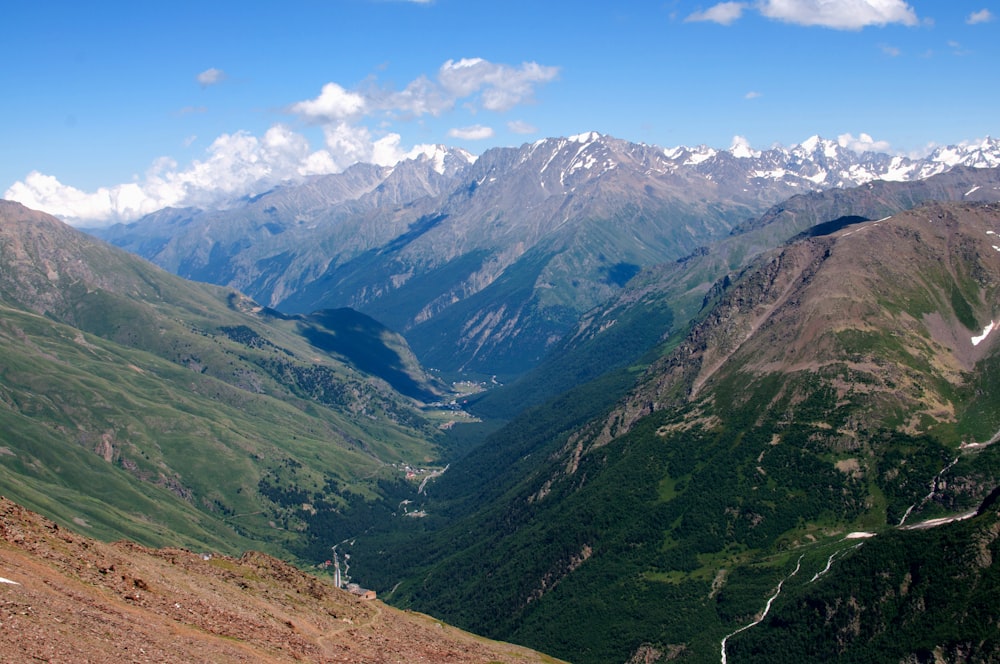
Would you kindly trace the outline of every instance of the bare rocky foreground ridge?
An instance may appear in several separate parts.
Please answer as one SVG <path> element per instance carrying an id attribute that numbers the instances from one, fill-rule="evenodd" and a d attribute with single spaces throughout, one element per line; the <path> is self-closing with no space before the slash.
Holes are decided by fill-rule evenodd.
<path id="1" fill-rule="evenodd" d="M 396 610 L 377 601 L 365 601 L 270 556 L 250 551 L 238 559 L 177 549 L 153 550 L 130 542 L 102 543 L 68 531 L 4 498 L 0 500 L 0 661 L 102 662 L 454 662 L 555 662 L 559 661 L 514 645 L 489 641 L 445 625 L 425 615 Z"/>

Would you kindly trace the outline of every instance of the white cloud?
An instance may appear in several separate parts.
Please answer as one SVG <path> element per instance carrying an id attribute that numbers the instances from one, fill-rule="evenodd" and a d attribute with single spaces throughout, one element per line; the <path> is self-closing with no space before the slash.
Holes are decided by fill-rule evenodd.
<path id="1" fill-rule="evenodd" d="M 438 71 L 438 81 L 443 89 L 457 100 L 479 93 L 482 107 L 492 111 L 506 111 L 521 103 L 530 100 L 537 84 L 549 82 L 555 79 L 560 71 L 557 67 L 543 66 L 533 62 L 527 62 L 518 67 L 492 63 L 479 58 L 457 60 L 447 60 Z"/>
<path id="2" fill-rule="evenodd" d="M 62 183 L 54 176 L 33 172 L 9 188 L 4 196 L 78 224 L 106 224 L 130 220 L 168 206 L 220 206 L 239 197 L 260 193 L 281 182 L 316 174 L 337 172 L 359 161 L 390 166 L 409 156 L 400 135 L 390 130 L 392 122 L 428 115 L 437 116 L 453 109 L 459 101 L 472 110 L 504 111 L 531 100 L 537 87 L 556 78 L 559 68 L 527 62 L 515 67 L 476 58 L 446 61 L 440 68 L 435 80 L 422 75 L 400 90 L 384 89 L 370 82 L 363 88 L 349 90 L 334 82 L 326 83 L 315 98 L 294 103 L 286 109 L 309 124 L 321 126 L 324 148 L 314 151 L 306 137 L 280 124 L 274 125 L 260 138 L 243 131 L 217 137 L 207 149 L 203 158 L 181 168 L 170 159 L 158 159 L 143 176 L 130 183 L 100 188 L 91 194 Z M 450 136 L 472 140 L 492 137 L 493 129 L 481 124 L 450 131 Z M 203 86 L 218 83 L 226 76 L 221 70 L 209 69 L 197 76 Z M 366 121 L 380 128 L 375 134 Z M 182 114 L 200 109 L 183 109 Z"/>
<path id="3" fill-rule="evenodd" d="M 447 133 L 451 137 L 466 140 L 481 140 L 490 138 L 495 134 L 492 128 L 480 125 L 475 125 L 463 128 L 453 128 Z"/>
<path id="4" fill-rule="evenodd" d="M 410 83 L 402 90 L 397 92 L 372 89 L 367 92 L 371 107 L 381 111 L 415 117 L 426 115 L 437 116 L 453 108 L 455 103 L 454 98 L 449 95 L 438 85 L 426 77 L 422 75 Z"/>
<path id="5" fill-rule="evenodd" d="M 963 47 L 961 43 L 953 40 L 947 41 L 947 44 L 952 50 L 953 55 L 960 56 L 966 56 L 972 53 L 970 50 Z"/>
<path id="6" fill-rule="evenodd" d="M 769 18 L 805 26 L 818 26 L 836 29 L 855 30 L 872 25 L 882 26 L 895 23 L 911 26 L 918 25 L 918 19 L 913 9 L 904 0 L 759 0 L 757 7 L 761 14 Z"/>
<path id="7" fill-rule="evenodd" d="M 214 68 L 210 68 L 198 74 L 196 78 L 198 82 L 201 86 L 206 87 L 220 83 L 226 78 L 225 72 L 219 69 Z"/>
<path id="8" fill-rule="evenodd" d="M 341 122 L 345 120 L 359 117 L 365 112 L 367 104 L 365 98 L 357 93 L 348 91 L 336 83 L 330 82 L 323 86 L 319 96 L 314 99 L 303 101 L 293 104 L 290 108 L 291 112 L 302 116 L 308 121 L 320 124 Z"/>
<path id="9" fill-rule="evenodd" d="M 517 134 L 532 134 L 537 132 L 538 128 L 526 122 L 518 120 L 513 121 L 508 121 L 507 126 L 508 130 Z"/>
<path id="10" fill-rule="evenodd" d="M 747 138 L 737 135 L 733 137 L 733 139 L 729 150 L 736 158 L 744 158 L 759 157 L 760 153 L 753 150 Z"/>
<path id="11" fill-rule="evenodd" d="M 722 2 L 702 11 L 697 11 L 686 17 L 685 22 L 706 21 L 729 25 L 740 19 L 746 10 L 754 9 L 767 18 L 805 26 L 816 26 L 846 30 L 856 30 L 872 25 L 881 26 L 897 23 L 909 26 L 917 25 L 919 21 L 913 9 L 903 0 L 757 0 L 753 2 Z M 973 17 L 983 13 L 978 11 Z"/>
<path id="12" fill-rule="evenodd" d="M 558 77 L 559 68 L 528 61 L 516 66 L 492 63 L 478 57 L 445 61 L 438 70 L 436 80 L 423 76 L 416 78 L 401 90 L 389 90 L 370 84 L 364 88 L 350 92 L 334 82 L 324 85 L 320 95 L 314 99 L 298 102 L 289 107 L 290 112 L 301 116 L 311 123 L 322 124 L 356 121 L 363 117 L 384 114 L 394 117 L 438 116 L 454 108 L 462 100 L 474 113 L 480 109 L 502 112 L 531 100 L 537 87 Z"/>
<path id="13" fill-rule="evenodd" d="M 157 159 L 142 178 L 130 183 L 100 188 L 91 194 L 62 183 L 54 176 L 33 172 L 7 190 L 5 197 L 35 209 L 42 210 L 70 222 L 100 225 L 130 220 L 168 206 L 213 206 L 243 196 L 260 193 L 280 182 L 322 172 L 335 172 L 337 164 L 327 151 L 312 151 L 306 138 L 281 125 L 274 125 L 261 139 L 244 132 L 220 135 L 209 147 L 203 160 L 195 161 L 181 171 L 173 160 L 166 158 Z"/>
<path id="14" fill-rule="evenodd" d="M 885 44 L 880 44 L 879 49 L 886 55 L 890 57 L 897 57 L 901 55 L 901 50 L 897 47 Z"/>
<path id="15" fill-rule="evenodd" d="M 695 22 L 704 21 L 715 22 L 724 25 L 729 25 L 741 18 L 743 11 L 747 8 L 747 4 L 742 2 L 723 2 L 713 6 L 706 10 L 694 12 L 685 19 L 686 22 Z"/>
<path id="16" fill-rule="evenodd" d="M 869 151 L 888 153 L 892 154 L 891 145 L 886 141 L 876 141 L 868 133 L 861 133 L 857 138 L 849 133 L 838 135 L 837 141 L 840 146 L 858 153 L 862 153 Z"/>
<path id="17" fill-rule="evenodd" d="M 325 172 L 338 172 L 355 163 L 361 162 L 382 165 L 392 165 L 407 157 L 407 152 L 400 146 L 401 136 L 395 133 L 390 133 L 376 140 L 366 126 L 341 123 L 337 125 L 324 126 L 323 131 L 327 149 L 326 153 L 334 167 Z"/>
<path id="18" fill-rule="evenodd" d="M 68 214 L 76 218 L 106 218 L 111 208 L 110 191 L 103 187 L 96 192 L 91 194 L 69 186 L 63 185 L 55 177 L 32 170 L 22 181 L 15 182 L 5 193 L 4 198 L 20 202 L 30 208 L 40 210 L 62 217 Z"/>
<path id="19" fill-rule="evenodd" d="M 989 9 L 984 8 L 984 9 L 972 13 L 967 17 L 966 22 L 967 24 L 971 25 L 989 22 L 995 18 Z"/>
<path id="20" fill-rule="evenodd" d="M 760 98 L 762 95 L 762 93 L 755 91 L 748 91 L 744 96 L 745 99 L 750 100 Z"/>

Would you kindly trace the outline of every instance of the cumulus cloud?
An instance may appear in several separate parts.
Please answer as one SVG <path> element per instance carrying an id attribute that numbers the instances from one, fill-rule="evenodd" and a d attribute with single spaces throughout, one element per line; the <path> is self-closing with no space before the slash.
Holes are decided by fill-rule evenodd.
<path id="1" fill-rule="evenodd" d="M 687 22 L 698 22 L 705 21 L 718 23 L 724 25 L 729 25 L 741 18 L 743 11 L 747 8 L 747 4 L 742 2 L 722 2 L 711 7 L 703 11 L 697 11 L 688 16 L 685 20 Z"/>
<path id="2" fill-rule="evenodd" d="M 347 123 L 324 126 L 323 131 L 328 158 L 333 167 L 324 171 L 329 173 L 338 172 L 355 163 L 361 162 L 382 165 L 392 165 L 405 158 L 407 153 L 401 146 L 401 136 L 395 133 L 391 133 L 376 139 L 366 126 Z"/>
<path id="3" fill-rule="evenodd" d="M 196 78 L 198 83 L 203 87 L 206 87 L 220 83 L 225 80 L 226 76 L 225 72 L 219 69 L 214 68 L 210 68 L 198 74 Z"/>
<path id="4" fill-rule="evenodd" d="M 70 222 L 99 225 L 130 220 L 168 206 L 214 206 L 245 195 L 259 193 L 283 181 L 335 170 L 334 159 L 325 151 L 312 151 L 306 138 L 282 125 L 274 125 L 261 139 L 243 131 L 219 136 L 207 150 L 204 159 L 194 161 L 183 170 L 170 158 L 157 159 L 143 176 L 134 182 L 107 187 L 88 193 L 62 183 L 54 176 L 33 172 L 7 190 L 4 197 L 52 214 Z"/>
<path id="5" fill-rule="evenodd" d="M 527 62 L 518 67 L 492 63 L 479 58 L 448 60 L 439 68 L 438 81 L 443 89 L 456 100 L 478 94 L 480 103 L 484 109 L 495 111 L 506 111 L 532 98 L 535 87 L 539 84 L 549 82 L 556 78 L 559 72 L 558 67 L 544 66 L 534 62 Z"/>
<path id="6" fill-rule="evenodd" d="M 744 96 L 745 99 L 750 100 L 760 98 L 762 95 L 762 93 L 755 91 L 748 91 Z"/>
<path id="7" fill-rule="evenodd" d="M 891 145 L 886 141 L 876 141 L 868 133 L 861 133 L 857 138 L 849 133 L 838 135 L 837 141 L 840 146 L 858 153 L 862 153 L 869 151 L 891 153 Z"/>
<path id="8" fill-rule="evenodd" d="M 879 47 L 882 52 L 886 55 L 890 57 L 897 57 L 901 55 L 901 50 L 897 47 L 885 44 L 881 44 Z"/>
<path id="9" fill-rule="evenodd" d="M 994 18 L 989 9 L 984 8 L 984 9 L 971 13 L 966 20 L 966 24 L 972 25 L 989 22 L 991 22 Z"/>
<path id="10" fill-rule="evenodd" d="M 438 116 L 453 109 L 460 100 L 472 111 L 483 110 L 502 112 L 532 100 L 536 88 L 555 79 L 560 71 L 558 67 L 541 65 L 534 62 L 526 62 L 516 66 L 495 63 L 479 58 L 447 60 L 439 69 L 435 81 L 426 76 L 418 77 L 401 90 L 390 90 L 371 85 L 351 92 L 335 83 L 326 83 L 317 98 L 296 103 L 289 107 L 289 111 L 314 124 L 336 123 L 382 113 L 395 117 Z"/>
<path id="11" fill-rule="evenodd" d="M 897 23 L 909 26 L 918 25 L 918 19 L 913 9 L 904 0 L 763 0 L 757 4 L 761 14 L 769 18 L 805 26 L 821 26 L 835 29 L 856 30 L 872 25 L 881 26 Z"/>
<path id="12" fill-rule="evenodd" d="M 448 133 L 450 137 L 466 140 L 483 140 L 494 136 L 494 130 L 490 127 L 479 125 L 475 125 L 467 127 L 450 129 Z"/>
<path id="13" fill-rule="evenodd" d="M 34 171 L 8 189 L 5 197 L 60 217 L 72 223 L 96 225 L 127 221 L 168 206 L 218 207 L 240 197 L 261 193 L 278 183 L 317 174 L 338 172 L 359 161 L 389 166 L 409 157 L 414 152 L 403 147 L 400 134 L 390 131 L 392 123 L 425 116 L 439 116 L 460 104 L 472 111 L 502 112 L 532 100 L 536 88 L 557 78 L 559 68 L 528 62 L 515 66 L 494 63 L 478 58 L 445 61 L 433 77 L 420 76 L 400 90 L 382 88 L 371 81 L 352 91 L 334 82 L 325 83 L 316 97 L 291 104 L 285 110 L 308 125 L 320 127 L 324 146 L 314 150 L 306 137 L 281 124 L 273 125 L 261 138 L 243 131 L 217 137 L 207 149 L 204 157 L 183 167 L 168 159 L 157 160 L 147 172 L 130 183 L 101 188 L 89 193 L 64 184 L 55 177 Z M 450 136 L 470 140 L 493 137 L 493 129 L 482 124 L 451 130 Z M 218 84 L 226 75 L 219 69 L 208 69 L 196 77 L 204 86 Z M 182 109 L 182 114 L 202 109 Z M 375 133 L 367 122 L 379 128 Z"/>
<path id="14" fill-rule="evenodd" d="M 758 0 L 754 3 L 744 2 L 721 2 L 703 11 L 695 12 L 687 17 L 686 21 L 709 21 L 729 25 L 740 19 L 746 10 L 753 9 L 767 18 L 804 26 L 816 26 L 846 30 L 856 30 L 869 26 L 881 26 L 898 23 L 909 26 L 918 25 L 918 19 L 913 9 L 903 0 Z"/>
<path id="15" fill-rule="evenodd" d="M 319 124 L 336 123 L 351 119 L 355 119 L 362 116 L 366 110 L 367 103 L 364 97 L 357 93 L 348 91 L 338 84 L 331 82 L 324 85 L 318 97 L 293 104 L 290 108 L 291 112 L 301 116 L 308 121 Z"/>

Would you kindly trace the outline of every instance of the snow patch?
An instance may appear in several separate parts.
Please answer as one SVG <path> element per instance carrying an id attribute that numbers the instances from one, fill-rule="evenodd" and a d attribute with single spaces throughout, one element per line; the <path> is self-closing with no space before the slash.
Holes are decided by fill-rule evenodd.
<path id="1" fill-rule="evenodd" d="M 697 165 L 706 161 L 716 156 L 717 152 L 716 150 L 705 146 L 701 146 L 688 152 L 687 158 L 684 162 L 685 166 Z"/>
<path id="2" fill-rule="evenodd" d="M 963 195 L 966 196 L 966 197 L 970 195 L 979 189 L 980 189 L 980 185 L 976 185 L 969 190 Z"/>
<path id="3" fill-rule="evenodd" d="M 995 324 L 992 320 L 984 329 L 981 335 L 971 338 L 971 342 L 973 346 L 976 346 L 980 343 L 990 334 L 993 329 Z"/>
<path id="4" fill-rule="evenodd" d="M 19 585 L 21 584 L 17 582 L 3 577 L 0 577 L 0 583 L 2 583 L 14 585 Z"/>
<path id="5" fill-rule="evenodd" d="M 801 143 L 799 146 L 801 149 L 809 153 L 814 152 L 821 143 L 821 138 L 817 135 L 813 135 Z"/>
<path id="6" fill-rule="evenodd" d="M 858 531 L 849 533 L 845 537 L 845 539 L 865 539 L 870 538 L 875 536 L 876 534 L 872 532 Z"/>
<path id="7" fill-rule="evenodd" d="M 584 143 L 590 143 L 598 140 L 601 136 L 598 132 L 592 131 L 571 136 L 567 139 L 571 142 Z"/>
<path id="8" fill-rule="evenodd" d="M 753 150 L 752 149 L 748 140 L 744 137 L 736 135 L 738 136 L 734 136 L 733 141 L 729 150 L 732 155 L 737 158 L 759 158 L 762 154 Z"/>
<path id="9" fill-rule="evenodd" d="M 817 184 L 821 184 L 827 180 L 828 174 L 826 170 L 821 170 L 816 174 L 805 178 Z"/>
<path id="10" fill-rule="evenodd" d="M 759 178 L 779 180 L 785 177 L 788 172 L 782 168 L 777 168 L 769 171 L 761 170 L 753 171 L 752 177 Z"/>

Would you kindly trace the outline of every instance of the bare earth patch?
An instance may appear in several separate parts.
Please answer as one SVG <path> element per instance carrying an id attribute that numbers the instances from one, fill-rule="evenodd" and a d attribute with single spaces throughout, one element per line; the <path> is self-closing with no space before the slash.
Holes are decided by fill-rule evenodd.
<path id="1" fill-rule="evenodd" d="M 74 534 L 6 499 L 0 498 L 0 576 L 13 582 L 0 584 L 0 662 L 49 661 L 119 664 L 123 662 L 317 662 L 448 662 L 465 663 L 498 662 L 521 663 L 558 661 L 522 647 L 487 640 L 442 624 L 427 616 L 396 610 L 377 601 L 360 601 L 352 595 L 271 556 L 250 552 L 238 559 L 219 555 L 207 557 L 182 549 L 153 550 L 129 542 L 103 543 Z"/>

